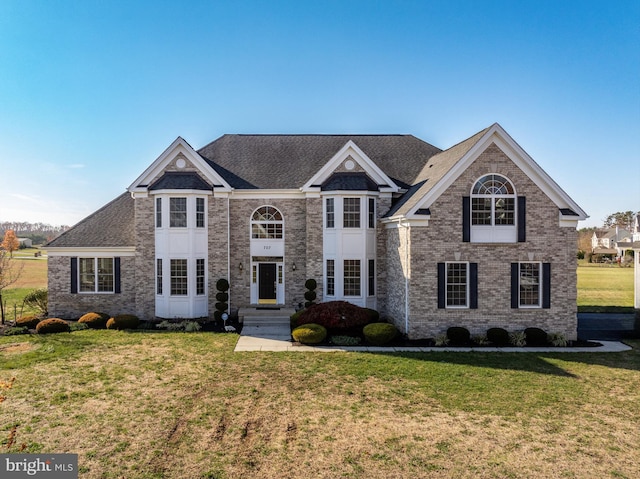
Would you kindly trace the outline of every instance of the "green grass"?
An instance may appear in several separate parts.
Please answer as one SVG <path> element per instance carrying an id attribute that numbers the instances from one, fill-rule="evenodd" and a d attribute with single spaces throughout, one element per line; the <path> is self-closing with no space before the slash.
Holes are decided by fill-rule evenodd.
<path id="1" fill-rule="evenodd" d="M 1 391 L 7 399 L 0 407 L 0 448 L 15 426 L 17 445 L 24 444 L 29 452 L 78 452 L 81 478 L 298 478 L 506 477 L 525 478 L 552 477 L 640 477 L 640 464 L 636 459 L 640 430 L 640 340 L 632 343 L 637 348 L 627 353 L 426 353 L 233 353 L 236 335 L 99 331 L 86 331 L 46 336 L 0 337 L 0 381 L 16 377 L 12 390 Z"/>
<path id="2" fill-rule="evenodd" d="M 622 268 L 616 265 L 596 265 L 580 262 L 577 270 L 578 308 L 579 312 L 633 312 L 633 306 L 634 268 Z"/>

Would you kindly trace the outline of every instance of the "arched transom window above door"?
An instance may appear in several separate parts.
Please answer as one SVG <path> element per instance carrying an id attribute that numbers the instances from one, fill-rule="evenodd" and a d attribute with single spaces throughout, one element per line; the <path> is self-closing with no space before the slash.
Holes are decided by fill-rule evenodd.
<path id="1" fill-rule="evenodd" d="M 252 239 L 283 239 L 283 226 L 284 222 L 281 212 L 276 208 L 272 206 L 263 206 L 254 211 L 251 220 L 251 235 Z"/>

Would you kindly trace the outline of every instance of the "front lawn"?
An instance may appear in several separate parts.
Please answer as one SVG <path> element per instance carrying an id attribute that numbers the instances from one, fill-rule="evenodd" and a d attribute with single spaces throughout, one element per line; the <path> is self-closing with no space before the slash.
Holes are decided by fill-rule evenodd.
<path id="1" fill-rule="evenodd" d="M 28 452 L 79 453 L 80 478 L 375 478 L 552 478 L 640 478 L 640 462 L 636 459 L 640 442 L 640 340 L 632 343 L 637 349 L 624 353 L 397 353 L 233 353 L 236 334 L 85 331 L 47 336 L 0 337 L 0 382 L 15 377 L 12 389 L 0 390 L 7 399 L 0 404 L 0 443 L 5 447 L 12 430 L 15 434 L 14 452 L 24 444 Z"/>

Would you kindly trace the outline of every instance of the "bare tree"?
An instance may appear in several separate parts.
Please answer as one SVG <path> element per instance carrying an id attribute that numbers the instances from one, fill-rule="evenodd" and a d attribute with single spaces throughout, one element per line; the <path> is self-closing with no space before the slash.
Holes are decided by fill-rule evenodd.
<path id="1" fill-rule="evenodd" d="M 6 250 L 0 250 L 0 316 L 1 324 L 5 324 L 5 319 L 4 302 L 2 296 L 3 290 L 18 281 L 22 273 L 24 265 L 22 261 L 15 260 L 11 258 Z"/>

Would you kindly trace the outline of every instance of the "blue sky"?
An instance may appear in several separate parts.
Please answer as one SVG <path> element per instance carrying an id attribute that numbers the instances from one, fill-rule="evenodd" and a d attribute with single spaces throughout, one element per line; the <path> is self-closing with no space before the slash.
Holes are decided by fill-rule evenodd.
<path id="1" fill-rule="evenodd" d="M 591 217 L 580 226 L 598 226 L 609 213 L 640 209 L 640 2 L 634 1 L 313 1 L 60 1 L 0 0 L 0 219 L 72 225 L 121 193 L 179 135 L 197 149 L 225 133 L 408 133 L 445 149 L 497 121 Z"/>

